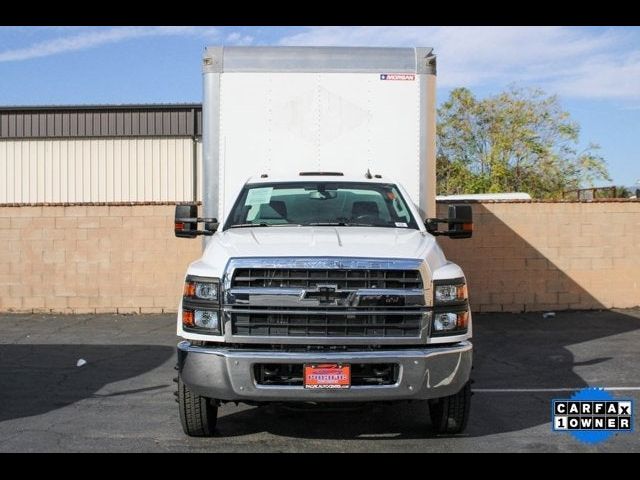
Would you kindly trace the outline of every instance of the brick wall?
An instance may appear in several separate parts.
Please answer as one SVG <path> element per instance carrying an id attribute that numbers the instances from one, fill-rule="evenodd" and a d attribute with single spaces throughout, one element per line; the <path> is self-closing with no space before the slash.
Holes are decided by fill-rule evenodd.
<path id="1" fill-rule="evenodd" d="M 201 240 L 175 239 L 172 228 L 174 205 L 81 206 L 0 206 L 0 311 L 85 313 L 90 312 L 146 313 L 176 311 L 186 265 L 201 255 Z M 475 227 L 474 238 L 467 240 L 451 240 L 443 237 L 439 240 L 448 258 L 460 264 L 468 277 L 472 305 L 475 311 L 521 311 L 630 307 L 640 305 L 640 202 L 546 203 L 486 203 L 473 204 Z M 446 216 L 446 205 L 439 204 L 440 216 Z"/>
<path id="2" fill-rule="evenodd" d="M 176 310 L 186 266 L 201 254 L 201 241 L 176 239 L 173 233 L 174 205 L 115 206 L 26 206 L 12 207 L 0 206 L 0 311 L 84 313 L 116 312 L 121 313 L 157 313 Z"/>
<path id="3" fill-rule="evenodd" d="M 507 311 L 512 312 L 575 309 L 622 308 L 640 306 L 640 202 L 635 201 L 611 202 L 493 202 L 473 203 L 474 219 L 473 239 L 456 240 L 440 237 L 440 242 L 448 258 L 461 266 L 467 276 L 473 310 L 479 311 Z M 446 216 L 447 204 L 438 204 L 439 216 Z"/>

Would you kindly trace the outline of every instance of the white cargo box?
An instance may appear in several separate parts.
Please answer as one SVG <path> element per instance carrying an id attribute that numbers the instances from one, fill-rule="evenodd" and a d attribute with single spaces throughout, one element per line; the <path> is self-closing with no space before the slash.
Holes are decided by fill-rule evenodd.
<path id="1" fill-rule="evenodd" d="M 435 216 L 435 57 L 429 48 L 239 47 L 209 47 L 204 54 L 203 151 L 203 191 L 204 215 L 224 221 L 240 188 L 250 176 L 293 177 L 304 171 L 334 171 L 363 178 L 367 171 L 402 184 L 424 217 Z"/>

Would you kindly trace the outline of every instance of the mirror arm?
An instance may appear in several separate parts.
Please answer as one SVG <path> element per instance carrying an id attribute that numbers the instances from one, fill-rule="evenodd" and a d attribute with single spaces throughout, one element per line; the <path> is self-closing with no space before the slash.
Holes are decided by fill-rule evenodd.
<path id="1" fill-rule="evenodd" d="M 445 235 L 448 233 L 445 231 L 438 231 L 437 228 L 439 223 L 450 223 L 448 219 L 434 218 L 427 218 L 424 223 L 428 233 L 429 233 L 435 236 Z"/>
<path id="2" fill-rule="evenodd" d="M 465 220 L 450 219 L 434 218 L 427 218 L 425 221 L 425 225 L 427 232 L 434 236 L 449 236 L 459 234 L 460 232 L 453 230 L 447 230 L 441 231 L 437 230 L 437 225 L 440 223 L 445 223 L 451 225 L 458 225 L 471 223 Z"/>
<path id="3" fill-rule="evenodd" d="M 449 223 L 453 222 L 449 219 L 435 218 L 427 218 L 425 221 L 425 223 L 429 222 L 430 223 Z"/>
<path id="4" fill-rule="evenodd" d="M 424 223 L 427 232 L 435 236 L 445 235 L 454 239 L 471 238 L 473 230 L 473 218 L 471 206 L 462 204 L 449 205 L 449 214 L 448 218 L 427 218 Z M 448 229 L 443 231 L 438 230 L 438 223 L 444 223 L 448 224 Z"/>
<path id="5" fill-rule="evenodd" d="M 217 230 L 219 226 L 219 222 L 214 218 L 187 217 L 179 217 L 174 219 L 174 222 L 179 223 L 205 223 L 205 230 L 194 230 L 187 232 L 194 236 L 194 237 L 200 235 L 208 236 L 212 236 Z"/>
<path id="6" fill-rule="evenodd" d="M 175 221 L 179 222 L 188 223 L 214 223 L 218 224 L 217 219 L 213 218 L 188 217 L 185 217 L 181 218 L 175 218 Z"/>

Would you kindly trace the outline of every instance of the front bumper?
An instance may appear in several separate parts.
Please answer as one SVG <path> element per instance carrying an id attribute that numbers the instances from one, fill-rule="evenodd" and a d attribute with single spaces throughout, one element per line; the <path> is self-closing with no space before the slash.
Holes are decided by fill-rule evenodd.
<path id="1" fill-rule="evenodd" d="M 457 393 L 469 379 L 472 362 L 472 344 L 466 341 L 446 346 L 409 349 L 351 352 L 291 352 L 256 350 L 241 350 L 224 347 L 200 347 L 191 345 L 187 340 L 178 344 L 178 366 L 182 380 L 189 389 L 199 395 L 222 400 L 239 401 L 313 401 L 317 402 L 376 401 L 439 398 Z M 290 386 L 258 385 L 254 376 L 253 365 L 260 363 L 281 363 L 285 364 L 300 363 L 340 363 L 353 364 L 376 363 L 396 363 L 400 366 L 397 381 L 394 385 L 356 386 L 343 390 L 330 390 L 306 389 L 301 386 Z"/>

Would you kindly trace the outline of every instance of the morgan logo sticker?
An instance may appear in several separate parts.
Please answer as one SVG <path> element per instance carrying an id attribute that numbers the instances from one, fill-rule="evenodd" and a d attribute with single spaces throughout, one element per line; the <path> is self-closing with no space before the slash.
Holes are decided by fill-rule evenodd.
<path id="1" fill-rule="evenodd" d="M 415 79 L 415 74 L 399 74 L 388 73 L 384 74 L 380 74 L 380 80 L 399 81 L 414 81 Z"/>

